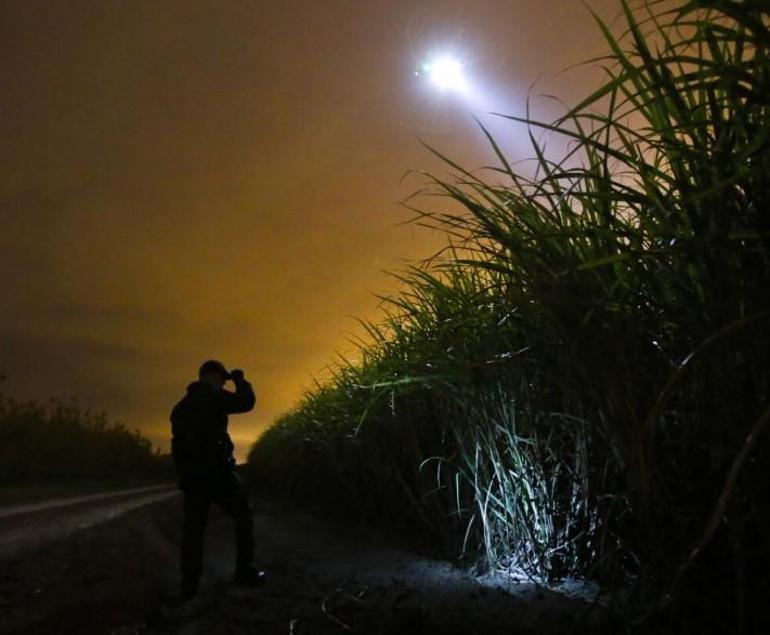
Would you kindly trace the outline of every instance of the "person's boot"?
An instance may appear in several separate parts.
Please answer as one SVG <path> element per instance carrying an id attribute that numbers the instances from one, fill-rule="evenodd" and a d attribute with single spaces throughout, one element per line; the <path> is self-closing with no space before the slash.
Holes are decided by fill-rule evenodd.
<path id="1" fill-rule="evenodd" d="M 247 565 L 245 566 L 240 566 L 236 569 L 235 580 L 236 584 L 244 586 L 258 586 L 265 582 L 266 578 L 266 573 L 262 570 L 257 569 L 252 565 Z"/>

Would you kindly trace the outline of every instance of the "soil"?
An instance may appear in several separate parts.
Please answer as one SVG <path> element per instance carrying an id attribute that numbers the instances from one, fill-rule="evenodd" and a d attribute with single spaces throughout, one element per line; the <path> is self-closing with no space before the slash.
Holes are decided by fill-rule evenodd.
<path id="1" fill-rule="evenodd" d="M 64 535 L 47 544 L 30 546 L 0 558 L 0 632 L 31 634 L 103 633 L 119 635 L 169 633 L 191 634 L 250 633 L 293 635 L 344 633 L 391 634 L 412 633 L 460 635 L 483 634 L 520 634 L 619 633 L 623 629 L 597 604 L 494 574 L 479 575 L 404 547 L 376 531 L 341 524 L 295 508 L 287 503 L 263 500 L 254 501 L 258 564 L 268 571 L 269 579 L 261 588 L 245 589 L 231 584 L 234 551 L 232 522 L 214 507 L 210 512 L 206 546 L 206 569 L 199 598 L 181 610 L 172 604 L 177 584 L 177 554 L 180 536 L 181 498 L 175 495 L 129 510 L 116 517 Z"/>

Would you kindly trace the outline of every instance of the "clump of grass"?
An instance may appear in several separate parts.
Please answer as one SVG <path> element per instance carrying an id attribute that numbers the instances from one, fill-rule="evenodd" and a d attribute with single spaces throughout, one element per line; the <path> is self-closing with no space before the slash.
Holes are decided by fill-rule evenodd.
<path id="1" fill-rule="evenodd" d="M 416 210 L 418 222 L 447 232 L 447 250 L 403 274 L 404 293 L 386 298 L 383 323 L 367 324 L 373 343 L 362 344 L 358 363 L 339 360 L 332 381 L 311 391 L 254 445 L 250 459 L 255 476 L 287 492 L 333 503 L 362 516 L 413 524 L 453 553 L 480 554 L 491 567 L 516 567 L 543 581 L 570 575 L 594 577 L 606 584 L 634 584 L 625 608 L 638 617 L 662 616 L 680 631 L 753 632 L 768 579 L 770 365 L 770 10 L 764 3 L 732 0 L 694 0 L 690 2 L 645 2 L 635 10 L 621 0 L 628 30 L 618 39 L 597 19 L 610 48 L 604 85 L 556 122 L 507 117 L 529 128 L 538 172 L 529 178 L 514 170 L 492 137 L 487 135 L 497 163 L 482 177 L 445 158 L 456 174 L 452 180 L 433 179 L 434 191 L 456 202 L 459 212 Z M 548 157 L 540 133 L 568 138 L 571 148 L 559 162 Z"/>

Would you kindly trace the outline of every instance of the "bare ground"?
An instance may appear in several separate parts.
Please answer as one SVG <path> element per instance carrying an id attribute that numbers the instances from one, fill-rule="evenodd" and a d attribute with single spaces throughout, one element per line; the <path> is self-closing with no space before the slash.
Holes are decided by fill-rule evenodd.
<path id="1" fill-rule="evenodd" d="M 255 501 L 258 563 L 270 572 L 270 580 L 258 589 L 240 589 L 230 584 L 234 552 L 230 520 L 212 507 L 207 535 L 207 557 L 201 597 L 183 616 L 167 607 L 176 587 L 181 500 L 175 496 L 125 512 L 117 518 L 87 527 L 46 544 L 0 558 L 0 633 L 99 633 L 127 635 L 135 633 L 235 634 L 239 633 L 290 634 L 398 633 L 495 634 L 619 633 L 623 630 L 598 606 L 494 575 L 475 576 L 450 564 L 414 552 L 373 531 L 342 525 L 295 509 L 284 503 Z"/>

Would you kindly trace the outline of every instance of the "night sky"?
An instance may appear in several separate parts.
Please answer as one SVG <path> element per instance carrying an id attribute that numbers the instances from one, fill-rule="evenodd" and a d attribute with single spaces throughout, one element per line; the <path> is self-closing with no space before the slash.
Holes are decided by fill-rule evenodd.
<path id="1" fill-rule="evenodd" d="M 491 110 L 521 114 L 528 90 L 574 101 L 598 81 L 598 70 L 562 71 L 605 50 L 588 11 L 580 0 L 435 1 L 318 0 L 263 2 L 239 0 L 65 1 L 1 0 L 0 5 L 0 363 L 4 392 L 21 399 L 74 398 L 142 431 L 164 448 L 168 434 L 168 412 L 206 357 L 245 369 L 259 400 L 253 413 L 232 419 L 231 430 L 241 458 L 259 430 L 292 405 L 338 350 L 349 350 L 348 338 L 362 331 L 351 317 L 375 318 L 378 294 L 396 287 L 383 272 L 433 252 L 440 238 L 413 226 L 397 225 L 410 215 L 398 203 L 425 183 L 418 175 L 402 177 L 410 169 L 444 170 L 419 142 L 420 138 L 473 168 L 492 161 L 470 114 Z M 448 50 L 464 60 L 473 98 L 439 92 L 413 73 L 428 56 Z M 528 155 L 522 130 L 492 122 L 514 159 Z M 618 0 L 591 0 L 591 7 L 608 19 L 615 16 Z M 549 100 L 534 99 L 535 115 L 548 119 L 559 112 Z"/>

